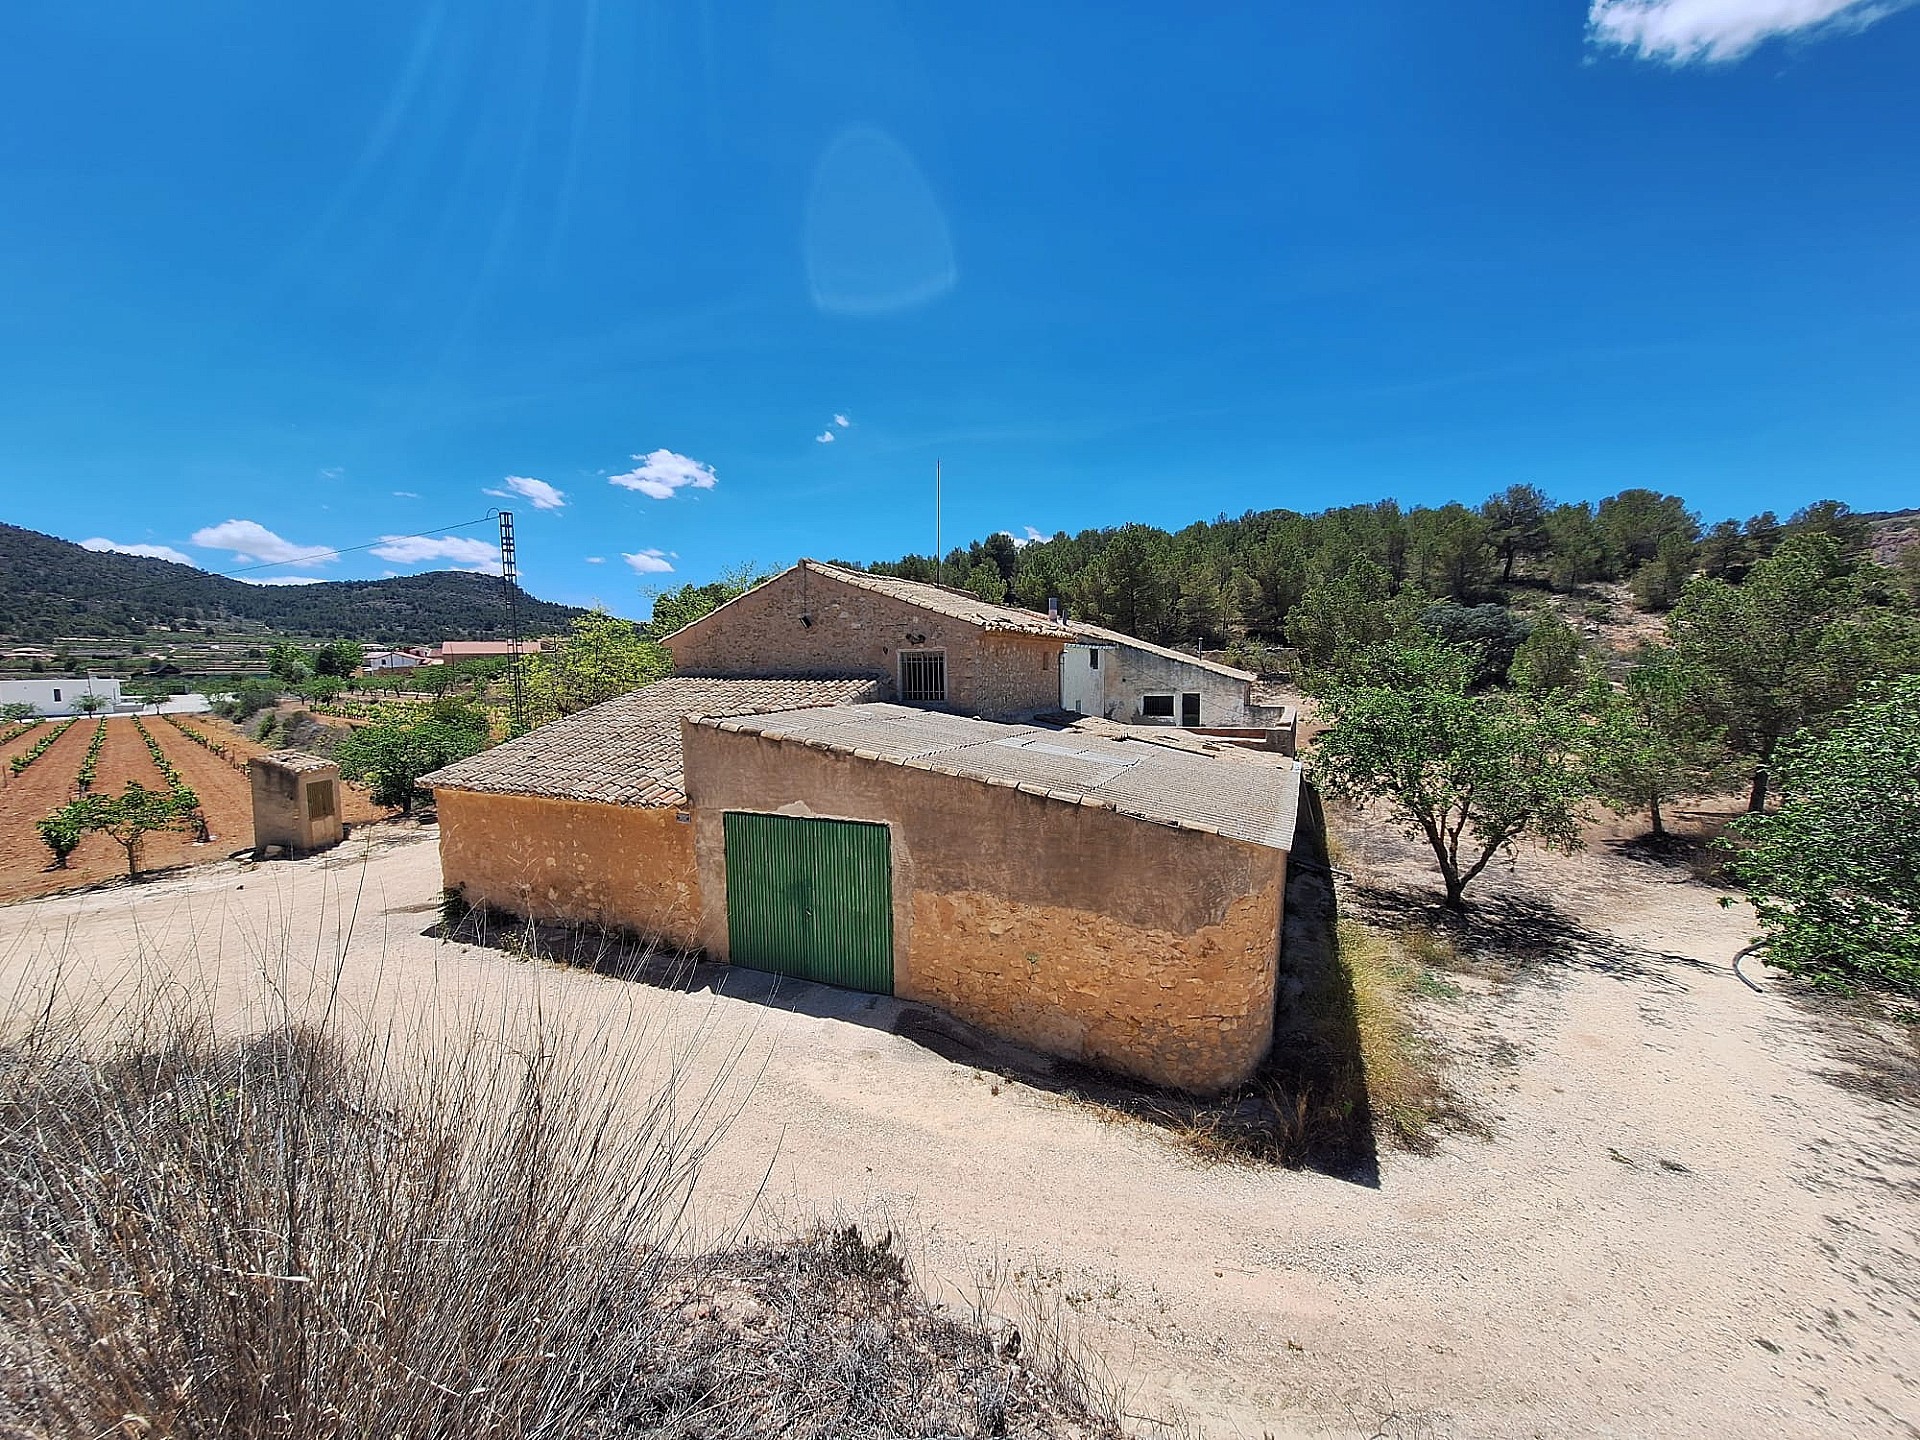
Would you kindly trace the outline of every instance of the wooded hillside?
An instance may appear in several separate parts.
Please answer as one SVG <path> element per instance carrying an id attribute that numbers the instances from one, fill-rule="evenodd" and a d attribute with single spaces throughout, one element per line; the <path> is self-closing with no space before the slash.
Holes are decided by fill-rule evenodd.
<path id="1" fill-rule="evenodd" d="M 311 636 L 343 636 L 384 643 L 427 642 L 447 638 L 488 638 L 503 632 L 505 615 L 501 581 L 485 575 L 443 571 L 370 581 L 339 581 L 300 586 L 253 585 L 164 560 L 88 550 L 69 541 L 0 523 L 0 634 L 15 640 L 46 641 L 62 637 L 140 635 L 150 625 L 232 627 L 250 622 L 276 633 Z M 579 610 L 522 594 L 522 624 L 530 634 L 562 631 Z"/>

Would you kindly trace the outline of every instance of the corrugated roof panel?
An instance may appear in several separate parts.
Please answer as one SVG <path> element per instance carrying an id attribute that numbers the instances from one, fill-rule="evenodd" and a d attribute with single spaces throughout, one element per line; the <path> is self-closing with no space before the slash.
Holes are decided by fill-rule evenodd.
<path id="1" fill-rule="evenodd" d="M 837 751 L 914 765 L 989 783 L 1012 785 L 1068 800 L 1089 799 L 1144 820 L 1191 826 L 1277 849 L 1290 849 L 1299 799 L 1300 772 L 1297 763 L 1224 746 L 1218 753 L 1197 753 L 1143 740 L 1111 739 L 925 712 L 888 704 L 866 704 L 835 711 L 761 714 L 713 722 L 744 733 L 825 746 Z"/>

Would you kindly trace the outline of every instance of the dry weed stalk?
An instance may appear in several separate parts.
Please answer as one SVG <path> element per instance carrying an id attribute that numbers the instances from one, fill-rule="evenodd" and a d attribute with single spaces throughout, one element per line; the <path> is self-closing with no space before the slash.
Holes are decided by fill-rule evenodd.
<path id="1" fill-rule="evenodd" d="M 996 1355 L 984 1329 L 944 1321 L 857 1231 L 704 1253 L 689 1245 L 685 1214 L 703 1160 L 740 1102 L 738 1049 L 713 1066 L 687 1064 L 686 1040 L 635 1015 L 569 1027 L 535 1011 L 462 1021 L 438 1011 L 378 1028 L 361 1026 L 337 992 L 293 1003 L 283 974 L 270 1012 L 216 1025 L 211 1002 L 188 999 L 166 978 L 109 1011 L 16 995 L 10 1032 L 0 1036 L 0 1435 L 260 1440 L 613 1435 L 694 1436 L 1111 1433 L 1048 1373 Z M 757 1327 L 735 1323 L 746 1307 L 769 1317 Z"/>

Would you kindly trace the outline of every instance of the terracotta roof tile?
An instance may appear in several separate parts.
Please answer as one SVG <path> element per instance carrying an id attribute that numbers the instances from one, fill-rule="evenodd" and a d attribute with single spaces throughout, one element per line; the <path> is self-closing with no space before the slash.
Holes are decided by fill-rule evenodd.
<path id="1" fill-rule="evenodd" d="M 985 601 L 969 592 L 948 587 L 849 569 L 805 559 L 799 566 L 849 585 L 877 593 L 995 632 L 1029 634 L 1070 639 L 1070 627 L 1050 620 L 1046 615 L 1017 607 Z"/>
<path id="2" fill-rule="evenodd" d="M 673 677 L 540 727 L 516 739 L 433 772 L 420 781 L 425 787 L 662 808 L 685 804 L 680 721 L 690 715 L 724 716 L 853 703 L 878 694 L 872 679 L 741 679 Z"/>

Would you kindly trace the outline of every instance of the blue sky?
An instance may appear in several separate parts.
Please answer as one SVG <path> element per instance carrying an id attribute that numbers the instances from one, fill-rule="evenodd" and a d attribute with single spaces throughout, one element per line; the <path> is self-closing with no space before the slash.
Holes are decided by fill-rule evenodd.
<path id="1" fill-rule="evenodd" d="M 1368 4 L 907 5 L 881 0 L 255 4 L 236 0 L 10 0 L 0 24 L 0 518 L 76 539 L 161 547 L 255 578 L 346 578 L 491 561 L 486 527 L 408 539 L 513 504 L 529 589 L 640 615 L 642 588 L 805 555 L 874 559 L 931 546 L 933 462 L 944 461 L 947 540 L 1142 521 L 1171 525 L 1251 508 L 1479 498 L 1521 480 L 1573 499 L 1643 484 L 1682 492 L 1712 519 L 1834 495 L 1862 509 L 1920 505 L 1920 8 L 1874 0 L 1383 0 Z"/>

